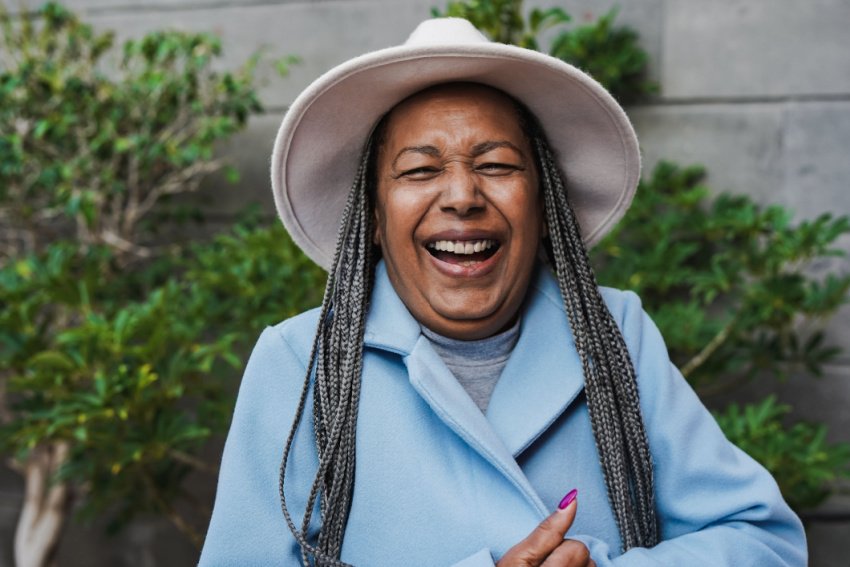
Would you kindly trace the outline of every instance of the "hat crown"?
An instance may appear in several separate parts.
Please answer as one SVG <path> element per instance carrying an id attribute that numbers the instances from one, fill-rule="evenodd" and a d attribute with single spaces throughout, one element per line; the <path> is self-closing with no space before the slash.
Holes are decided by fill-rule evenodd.
<path id="1" fill-rule="evenodd" d="M 405 42 L 405 47 L 418 47 L 472 44 L 491 43 L 486 37 L 466 19 L 451 17 L 430 19 L 420 23 Z"/>

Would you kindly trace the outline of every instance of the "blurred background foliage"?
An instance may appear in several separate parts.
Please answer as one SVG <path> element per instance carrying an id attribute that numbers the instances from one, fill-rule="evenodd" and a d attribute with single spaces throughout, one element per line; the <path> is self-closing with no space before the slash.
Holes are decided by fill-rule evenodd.
<path id="1" fill-rule="evenodd" d="M 215 71 L 214 61 L 221 55 L 220 41 L 212 35 L 162 31 L 116 47 L 111 33 L 98 33 L 56 3 L 16 17 L 0 9 L 0 306 L 0 446 L 29 484 L 60 498 L 63 518 L 74 508 L 84 516 L 108 516 L 116 530 L 141 512 L 165 515 L 193 542 L 200 544 L 209 504 L 192 502 L 191 475 L 217 473 L 204 457 L 204 443 L 227 429 L 243 356 L 262 328 L 320 303 L 325 274 L 302 255 L 277 222 L 268 223 L 257 210 L 247 211 L 234 227 L 210 239 L 188 244 L 182 223 L 203 218 L 203 210 L 172 197 L 195 190 L 210 173 L 229 167 L 215 152 L 216 144 L 242 129 L 251 115 L 261 112 L 254 71 L 262 62 L 255 56 L 234 72 Z M 822 324 L 846 299 L 850 277 L 828 273 L 815 279 L 807 269 L 812 263 L 840 253 L 833 244 L 850 229 L 847 218 L 827 215 L 794 224 L 790 210 L 756 204 L 746 197 L 712 192 L 704 184 L 703 168 L 662 163 L 643 181 L 626 219 L 592 252 L 602 284 L 637 290 L 667 340 L 673 359 L 703 397 L 731 392 L 754 377 L 783 379 L 792 373 L 815 376 L 840 352 L 823 342 Z M 647 56 L 633 31 L 615 24 L 616 11 L 577 26 L 562 8 L 525 12 L 519 0 L 469 0 L 433 10 L 435 15 L 465 16 L 494 39 L 548 52 L 590 72 L 622 102 L 640 100 L 656 91 L 646 75 Z M 850 476 L 850 446 L 827 443 L 824 425 L 787 422 L 788 407 L 769 398 L 753 404 L 732 405 L 716 414 L 727 436 L 772 470 L 789 502 L 799 510 L 815 506 L 827 496 L 837 478 Z M 62 523 L 50 545 L 55 551 Z"/>
<path id="2" fill-rule="evenodd" d="M 823 323 L 847 300 L 850 276 L 827 273 L 814 278 L 808 271 L 812 264 L 844 253 L 835 244 L 839 237 L 850 232 L 849 218 L 824 214 L 815 219 L 791 223 L 791 212 L 777 206 L 760 206 L 746 196 L 712 192 L 702 183 L 705 172 L 701 166 L 682 167 L 662 161 L 640 185 L 633 205 L 619 225 L 592 251 L 600 283 L 636 291 L 666 340 L 671 359 L 709 406 L 720 409 L 715 414 L 726 436 L 772 472 L 788 502 L 797 510 L 812 508 L 826 499 L 840 478 L 850 478 L 850 444 L 827 444 L 825 425 L 813 423 L 789 423 L 786 417 L 791 408 L 771 398 L 739 407 L 735 403 L 723 409 L 723 401 L 752 380 L 785 380 L 793 374 L 819 380 L 824 365 L 836 359 L 841 349 L 824 343 Z"/>
<path id="3" fill-rule="evenodd" d="M 196 545 L 200 545 L 210 506 L 204 502 L 195 513 L 186 480 L 191 472 L 217 474 L 200 456 L 209 436 L 226 431 L 243 354 L 262 327 L 320 302 L 325 275 L 301 255 L 278 223 L 263 227 L 250 217 L 209 241 L 189 244 L 176 235 L 187 232 L 184 222 L 204 216 L 197 206 L 181 204 L 172 197 L 195 191 L 206 176 L 227 166 L 215 152 L 216 144 L 242 129 L 251 115 L 261 111 L 254 74 L 258 56 L 234 72 L 215 71 L 214 61 L 221 55 L 220 40 L 213 35 L 160 31 L 115 47 L 112 33 L 98 33 L 60 5 L 50 3 L 37 12 L 16 16 L 0 10 L 0 306 L 0 447 L 26 479 L 27 494 L 16 540 L 17 564 L 46 565 L 61 536 L 64 520 L 74 508 L 84 517 L 108 517 L 116 530 L 140 513 L 164 514 Z M 46 518 L 58 525 L 52 535 L 36 542 L 30 539 L 47 525 Z"/>
<path id="4" fill-rule="evenodd" d="M 546 9 L 534 8 L 525 17 L 522 0 L 468 0 L 464 1 L 450 1 L 444 9 L 432 8 L 432 15 L 466 18 L 493 40 L 540 51 L 545 39 L 549 39 L 548 54 L 568 62 L 589 73 L 622 103 L 633 102 L 657 91 L 657 86 L 646 78 L 648 55 L 640 46 L 637 33 L 630 28 L 613 25 L 618 10 L 614 8 L 594 21 L 580 25 L 569 26 L 572 17 L 559 6 Z"/>

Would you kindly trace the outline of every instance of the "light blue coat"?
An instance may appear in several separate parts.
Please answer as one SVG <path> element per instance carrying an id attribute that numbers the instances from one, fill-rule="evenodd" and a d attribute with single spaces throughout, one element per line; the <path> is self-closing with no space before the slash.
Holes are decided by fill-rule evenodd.
<path id="1" fill-rule="evenodd" d="M 619 535 L 609 506 L 583 393 L 583 376 L 555 279 L 542 267 L 533 281 L 523 310 L 520 339 L 495 389 L 485 417 L 436 354 L 393 289 L 382 263 L 379 267 L 366 329 L 362 392 L 357 429 L 357 466 L 353 503 L 341 557 L 358 567 L 403 566 L 439 566 L 490 567 L 506 550 L 529 534 L 571 488 L 579 489 L 577 519 L 567 536 L 584 541 L 598 566 L 805 566 L 807 545 L 801 523 L 784 502 L 772 477 L 759 465 L 727 441 L 707 410 L 670 362 L 662 339 L 634 293 L 603 289 L 604 298 L 622 330 L 636 366 L 643 413 L 655 465 L 656 498 L 663 542 L 652 549 L 633 549 L 621 556 Z M 318 315 L 315 309 L 263 331 L 246 369 L 223 457 L 214 511 L 200 563 L 204 566 L 299 565 L 299 551 L 283 519 L 278 496 L 278 467 L 305 373 Z M 287 476 L 287 499 L 299 525 L 316 462 L 309 414 L 299 428 Z"/>

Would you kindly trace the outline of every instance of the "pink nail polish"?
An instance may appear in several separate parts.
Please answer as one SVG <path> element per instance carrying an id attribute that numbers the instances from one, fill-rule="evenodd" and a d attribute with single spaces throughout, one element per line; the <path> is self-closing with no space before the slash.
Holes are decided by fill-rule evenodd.
<path id="1" fill-rule="evenodd" d="M 566 508 L 576 499 L 577 495 L 577 489 L 573 489 L 565 495 L 557 507 L 562 510 Z"/>

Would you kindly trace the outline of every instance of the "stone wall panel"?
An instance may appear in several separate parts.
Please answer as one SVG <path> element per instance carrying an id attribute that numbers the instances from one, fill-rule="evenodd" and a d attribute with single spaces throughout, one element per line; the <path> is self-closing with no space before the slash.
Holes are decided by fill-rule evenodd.
<path id="1" fill-rule="evenodd" d="M 782 186 L 781 146 L 782 128 L 782 108 L 772 104 L 733 105 L 729 104 L 701 105 L 656 105 L 631 108 L 629 112 L 638 134 L 644 161 L 644 177 L 648 177 L 656 164 L 662 160 L 672 161 L 680 165 L 703 164 L 707 169 L 707 183 L 716 191 L 745 192 L 764 202 L 775 202 L 777 188 Z"/>
<path id="2" fill-rule="evenodd" d="M 211 31 L 222 37 L 224 57 L 218 66 L 224 68 L 234 68 L 248 60 L 259 49 L 263 49 L 265 64 L 260 67 L 261 99 L 270 109 L 283 109 L 313 80 L 330 68 L 355 55 L 401 43 L 420 20 L 428 17 L 431 4 L 428 0 L 397 2 L 390 0 L 370 0 L 260 5 L 244 7 L 229 6 L 187 10 L 175 10 L 164 14 L 160 12 L 122 12 L 93 15 L 90 19 L 98 28 L 118 30 L 117 41 L 143 36 L 146 32 L 167 27 L 195 31 Z M 292 66 L 290 75 L 280 79 L 271 62 L 286 55 L 296 55 L 302 62 Z"/>
<path id="3" fill-rule="evenodd" d="M 715 97 L 770 97 L 844 95 L 850 94 L 850 35 L 846 31 L 850 20 L 850 4 L 844 0 L 811 0 L 804 2 L 764 0 L 718 0 L 711 2 L 699 0 L 668 0 L 662 64 L 663 98 L 684 99 Z"/>
<path id="4" fill-rule="evenodd" d="M 785 180 L 782 198 L 803 218 L 810 218 L 826 211 L 842 215 L 850 214 L 850 144 L 850 100 L 833 102 L 793 103 L 787 105 L 785 114 L 783 158 L 782 162 Z"/>

